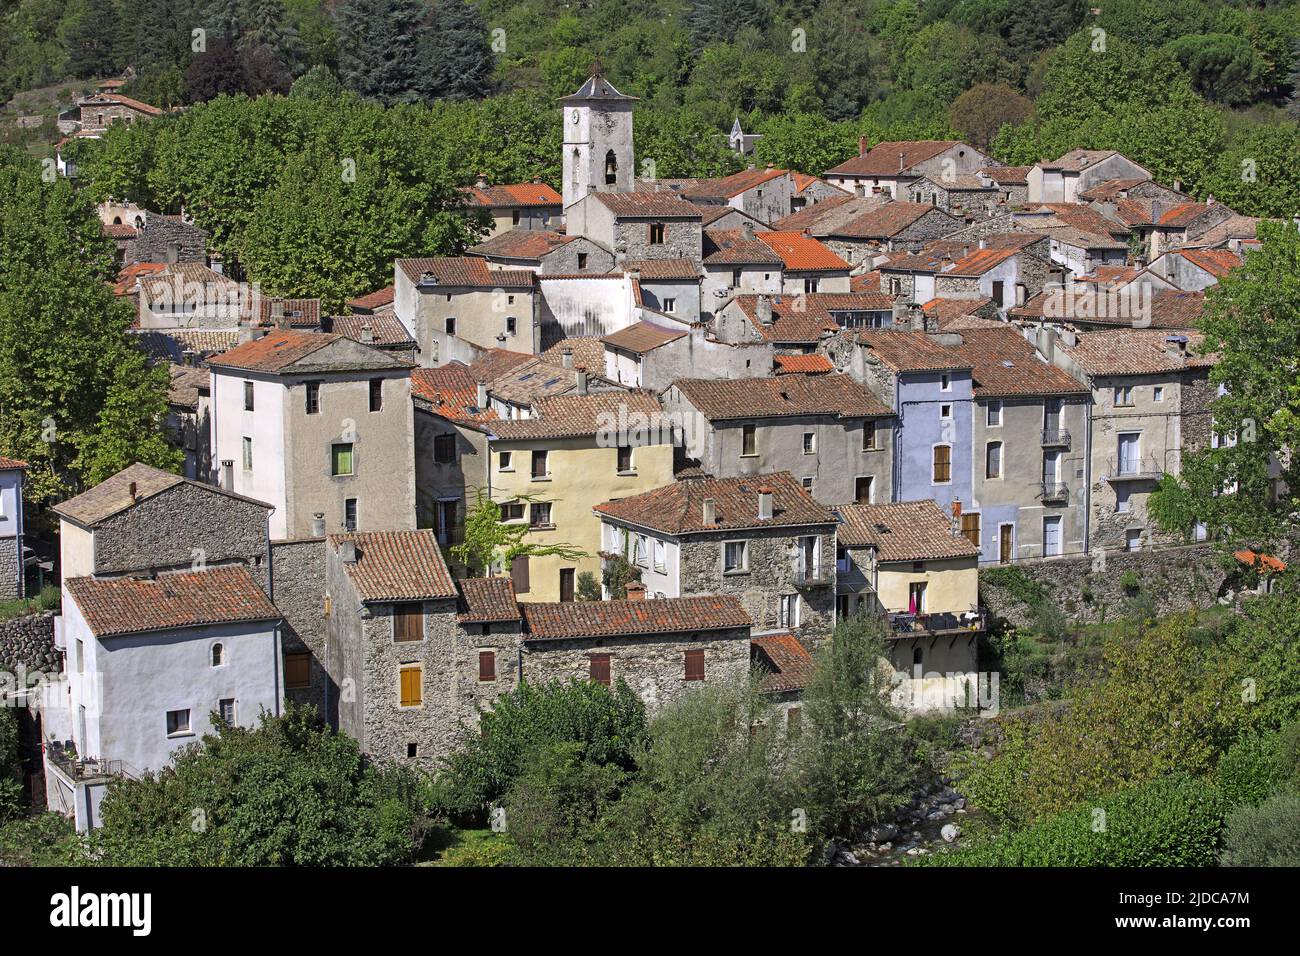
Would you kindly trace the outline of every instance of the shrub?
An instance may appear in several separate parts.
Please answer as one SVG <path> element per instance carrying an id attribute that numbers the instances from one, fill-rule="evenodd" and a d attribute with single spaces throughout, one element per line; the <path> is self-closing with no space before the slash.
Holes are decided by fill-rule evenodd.
<path id="1" fill-rule="evenodd" d="M 522 772 L 503 801 L 506 826 L 523 865 L 581 865 L 589 861 L 599 837 L 598 821 L 605 810 L 616 798 L 627 776 L 621 768 L 611 764 L 602 765 L 582 758 L 582 744 L 565 742 L 537 748 L 530 753 Z"/>
<path id="2" fill-rule="evenodd" d="M 18 748 L 18 725 L 16 708 L 0 704 L 0 823 L 19 816 L 23 809 L 23 799 L 21 779 L 21 765 Z"/>
<path id="3" fill-rule="evenodd" d="M 77 834 L 71 821 L 59 814 L 47 812 L 13 819 L 0 825 L 0 866 L 84 866 L 89 862 L 81 839 Z"/>
<path id="4" fill-rule="evenodd" d="M 1216 772 L 1219 787 L 1231 807 L 1242 805 L 1258 806 L 1275 793 L 1295 780 L 1297 771 L 1297 745 L 1300 741 L 1300 723 L 1296 723 L 1283 730 L 1270 733 L 1251 732 L 1244 734 L 1228 749 L 1219 762 Z"/>
<path id="5" fill-rule="evenodd" d="M 993 839 L 982 845 L 938 854 L 917 861 L 920 865 L 971 866 L 1189 867 L 1214 865 L 1225 806 L 1219 792 L 1204 780 L 1180 776 L 1157 779 L 1140 786 L 1113 793 L 1097 801 L 1096 806 L 1082 806 L 1057 815 L 1018 833 Z"/>
<path id="6" fill-rule="evenodd" d="M 1229 813 L 1224 832 L 1224 849 L 1221 859 L 1221 865 L 1232 867 L 1257 866 L 1300 867 L 1300 795 L 1293 792 L 1276 793 L 1257 806 L 1243 805 Z"/>

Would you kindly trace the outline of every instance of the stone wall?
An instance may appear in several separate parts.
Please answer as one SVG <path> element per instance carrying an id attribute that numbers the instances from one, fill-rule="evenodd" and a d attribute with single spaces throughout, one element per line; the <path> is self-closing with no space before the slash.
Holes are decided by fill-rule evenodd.
<path id="1" fill-rule="evenodd" d="M 125 262 L 184 263 L 195 262 L 206 265 L 206 233 L 198 227 L 171 216 L 153 214 L 148 217 L 136 238 L 126 243 Z"/>
<path id="2" fill-rule="evenodd" d="M 21 568 L 19 536 L 0 537 L 0 600 L 9 600 L 23 597 L 24 581 Z"/>
<path id="3" fill-rule="evenodd" d="M 324 614 L 325 574 L 325 544 L 323 538 L 272 543 L 272 556 L 274 575 L 274 602 L 284 617 L 281 632 L 282 651 L 286 654 L 307 652 L 312 655 L 310 687 L 302 689 L 286 690 L 286 698 L 296 703 L 314 705 L 323 716 L 332 721 L 337 718 L 336 713 L 326 713 L 326 701 L 337 702 L 337 688 L 333 685 L 325 663 L 326 639 L 326 620 Z"/>
<path id="4" fill-rule="evenodd" d="M 1179 389 L 1182 448 L 1184 454 L 1209 447 L 1213 428 L 1213 419 L 1210 406 L 1217 396 L 1217 387 L 1209 381 L 1209 369 L 1192 369 L 1187 372 Z"/>
<path id="5" fill-rule="evenodd" d="M 1018 627 L 1031 623 L 1035 613 L 1017 591 L 1038 591 L 1045 604 L 1058 608 L 1069 618 L 1086 623 L 1119 616 L 1134 597 L 1149 598 L 1160 613 L 1206 607 L 1214 603 L 1227 576 L 1220 555 L 1209 545 L 1190 545 L 1135 551 L 1114 550 L 1087 556 L 1036 560 L 980 569 L 980 602 L 997 616 Z M 1020 587 L 998 582 L 999 576 L 1019 578 Z M 1125 587 L 1136 578 L 1136 592 Z"/>
<path id="6" fill-rule="evenodd" d="M 700 221 L 676 220 L 666 220 L 662 222 L 664 229 L 664 242 L 654 244 L 650 242 L 649 228 L 651 223 L 647 220 L 617 220 L 615 227 L 615 251 L 620 267 L 626 260 L 677 259 L 700 259 L 702 248 L 702 227 Z"/>
<path id="7" fill-rule="evenodd" d="M 0 671 L 13 672 L 21 665 L 31 672 L 57 673 L 61 666 L 61 655 L 54 645 L 54 612 L 42 612 L 11 619 L 0 623 Z"/>

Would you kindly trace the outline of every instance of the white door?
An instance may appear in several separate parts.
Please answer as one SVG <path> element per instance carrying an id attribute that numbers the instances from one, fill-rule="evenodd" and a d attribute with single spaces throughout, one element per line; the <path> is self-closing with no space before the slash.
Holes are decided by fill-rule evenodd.
<path id="1" fill-rule="evenodd" d="M 1044 556 L 1055 556 L 1062 554 L 1061 524 L 1062 520 L 1060 516 L 1048 516 L 1043 519 Z"/>
<path id="2" fill-rule="evenodd" d="M 1139 451 L 1140 433 L 1122 433 L 1118 436 L 1119 448 L 1119 474 L 1132 474 L 1137 472 L 1140 452 Z"/>

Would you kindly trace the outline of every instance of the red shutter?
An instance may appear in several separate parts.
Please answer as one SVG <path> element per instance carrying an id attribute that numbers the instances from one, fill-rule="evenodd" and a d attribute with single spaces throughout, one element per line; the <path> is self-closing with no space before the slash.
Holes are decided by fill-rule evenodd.
<path id="1" fill-rule="evenodd" d="M 610 686 L 611 682 L 611 657 L 607 654 L 590 655 L 590 679 L 595 682 Z"/>
<path id="2" fill-rule="evenodd" d="M 686 650 L 685 655 L 685 681 L 705 681 L 705 655 L 703 650 Z"/>

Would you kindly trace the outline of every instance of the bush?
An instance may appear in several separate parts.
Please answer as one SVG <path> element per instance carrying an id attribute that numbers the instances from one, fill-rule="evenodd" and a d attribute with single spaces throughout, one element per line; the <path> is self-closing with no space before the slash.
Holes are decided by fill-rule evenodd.
<path id="1" fill-rule="evenodd" d="M 0 866 L 24 867 L 29 866 L 83 866 L 89 863 L 82 840 L 77 834 L 71 821 L 59 814 L 46 812 L 30 816 L 18 817 L 0 825 Z"/>
<path id="2" fill-rule="evenodd" d="M 1300 744 L 1300 723 L 1296 723 L 1283 730 L 1270 733 L 1251 732 L 1243 735 L 1232 745 L 1220 760 L 1216 772 L 1219 787 L 1230 807 L 1242 805 L 1258 806 L 1271 796 L 1296 780 L 1297 770 L 1297 748 Z"/>
<path id="3" fill-rule="evenodd" d="M 967 866 L 1195 867 L 1215 865 L 1224 808 L 1222 797 L 1214 787 L 1203 780 L 1181 776 L 1160 779 L 1104 797 L 1094 806 L 1080 806 L 1013 835 L 1000 837 L 982 845 L 934 855 L 917 861 L 920 865 Z"/>
<path id="4" fill-rule="evenodd" d="M 564 742 L 579 744 L 580 759 L 599 765 L 611 764 L 630 771 L 646 730 L 645 707 L 622 679 L 611 689 L 593 682 L 572 680 L 539 685 L 526 682 L 498 700 L 480 719 L 480 734 L 467 734 L 464 746 L 449 756 L 434 785 L 436 808 L 459 821 L 483 825 L 490 805 L 505 795 L 523 770 L 532 750 Z"/>
<path id="5" fill-rule="evenodd" d="M 0 705 L 0 823 L 18 816 L 23 812 L 23 790 L 21 780 L 21 764 L 18 747 L 18 730 L 17 713 L 15 707 Z"/>
<path id="6" fill-rule="evenodd" d="M 1220 864 L 1230 867 L 1260 866 L 1291 867 L 1300 866 L 1300 796 L 1293 792 L 1276 793 L 1257 806 L 1243 805 L 1232 811 L 1227 820 L 1224 832 L 1224 849 Z"/>

